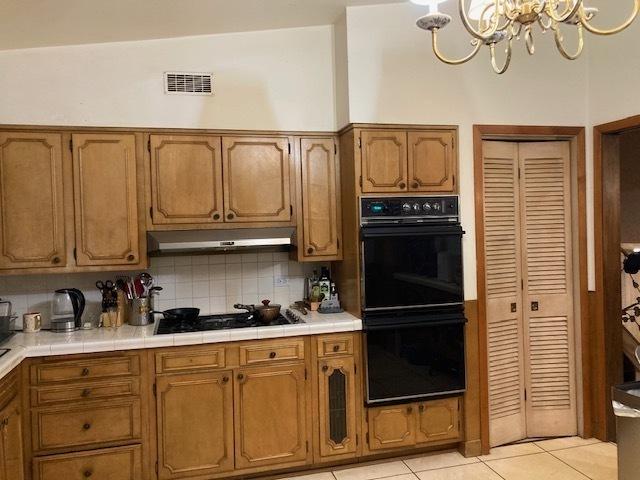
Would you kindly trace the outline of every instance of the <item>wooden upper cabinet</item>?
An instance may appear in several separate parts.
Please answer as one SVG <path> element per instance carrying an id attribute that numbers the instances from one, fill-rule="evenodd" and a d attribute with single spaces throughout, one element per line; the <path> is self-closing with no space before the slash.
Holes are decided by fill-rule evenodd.
<path id="1" fill-rule="evenodd" d="M 100 133 L 96 134 L 72 134 L 75 210 L 76 260 L 78 266 L 103 265 L 134 265 L 140 263 L 140 233 L 138 207 L 136 139 L 133 134 L 111 134 Z"/>
<path id="2" fill-rule="evenodd" d="M 63 182 L 62 138 L 60 134 L 44 133 L 0 132 L 0 269 L 18 269 L 52 267 L 65 267 L 67 263 L 65 237 L 65 216 Z"/>
<path id="3" fill-rule="evenodd" d="M 223 143 L 224 200 L 225 206 L 225 222 L 290 222 L 292 215 L 290 177 L 290 145 L 288 137 L 224 137 Z"/>
<path id="4" fill-rule="evenodd" d="M 304 257 L 336 257 L 339 253 L 339 242 L 341 230 L 338 208 L 338 194 L 340 190 L 338 184 L 334 138 L 302 138 L 301 143 L 302 194 L 302 242 L 301 246 Z"/>
<path id="5" fill-rule="evenodd" d="M 212 224 L 222 222 L 223 208 L 221 138 L 213 136 L 150 135 L 151 157 L 151 189 L 152 223 L 156 225 L 171 224 Z"/>
<path id="6" fill-rule="evenodd" d="M 308 456 L 307 431 L 306 425 L 307 415 L 305 368 L 303 364 L 288 366 L 249 367 L 238 370 L 235 381 L 235 461 L 236 469 L 241 469 L 271 465 L 298 463 L 304 463 Z"/>
<path id="7" fill-rule="evenodd" d="M 409 191 L 424 192 L 456 192 L 455 176 L 457 164 L 453 151 L 454 145 L 454 136 L 450 131 L 432 131 L 408 132 L 408 183 Z"/>
<path id="8" fill-rule="evenodd" d="M 403 131 L 364 130 L 361 135 L 362 169 L 362 193 L 391 192 L 403 192 L 407 190 L 407 134 Z"/>
<path id="9" fill-rule="evenodd" d="M 158 376 L 157 382 L 158 468 L 158 478 L 162 480 L 189 477 L 208 478 L 213 475 L 233 470 L 234 466 L 233 446 L 233 402 L 232 371 L 223 372 Z"/>

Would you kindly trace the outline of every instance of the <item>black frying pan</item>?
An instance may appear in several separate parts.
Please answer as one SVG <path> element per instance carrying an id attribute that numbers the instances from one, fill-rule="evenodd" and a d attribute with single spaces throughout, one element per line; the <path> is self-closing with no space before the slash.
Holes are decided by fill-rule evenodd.
<path id="1" fill-rule="evenodd" d="M 155 314 L 159 314 L 163 315 L 166 319 L 174 320 L 180 322 L 188 322 L 195 321 L 198 317 L 201 309 L 195 308 L 177 308 L 175 309 L 171 309 L 164 311 L 152 311 L 151 313 Z"/>

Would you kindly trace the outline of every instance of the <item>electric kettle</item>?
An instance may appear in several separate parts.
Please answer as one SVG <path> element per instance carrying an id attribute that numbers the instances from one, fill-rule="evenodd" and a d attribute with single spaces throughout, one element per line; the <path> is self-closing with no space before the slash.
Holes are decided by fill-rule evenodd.
<path id="1" fill-rule="evenodd" d="M 72 288 L 56 290 L 53 297 L 52 306 L 51 332 L 70 332 L 80 328 L 82 323 L 81 317 L 85 307 L 85 298 L 83 294 L 80 290 Z"/>

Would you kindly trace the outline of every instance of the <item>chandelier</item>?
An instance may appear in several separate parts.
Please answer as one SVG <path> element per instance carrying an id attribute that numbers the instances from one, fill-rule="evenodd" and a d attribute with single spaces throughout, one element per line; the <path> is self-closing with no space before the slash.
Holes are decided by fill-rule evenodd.
<path id="1" fill-rule="evenodd" d="M 533 28 L 537 25 L 542 33 L 552 32 L 560 54 L 567 59 L 574 60 L 581 55 L 584 45 L 584 30 L 599 35 L 612 35 L 626 29 L 636 18 L 640 9 L 640 0 L 633 0 L 634 4 L 632 11 L 628 18 L 617 27 L 605 30 L 593 26 L 591 22 L 598 12 L 598 8 L 590 8 L 584 5 L 584 0 L 471 0 L 468 10 L 466 0 L 458 0 L 460 17 L 464 26 L 472 37 L 471 44 L 472 50 L 467 56 L 457 59 L 447 58 L 440 50 L 438 43 L 438 32 L 451 22 L 451 16 L 438 11 L 438 4 L 446 0 L 410 0 L 417 5 L 428 5 L 430 13 L 416 20 L 418 27 L 431 32 L 433 49 L 437 58 L 446 64 L 455 65 L 466 63 L 477 55 L 483 45 L 488 47 L 492 66 L 495 73 L 502 74 L 507 70 L 511 62 L 513 41 L 523 39 L 529 54 L 533 55 L 535 51 Z M 561 25 L 577 28 L 577 44 L 571 51 L 566 47 Z M 496 57 L 496 47 L 500 44 L 505 45 L 505 57 L 501 63 Z"/>

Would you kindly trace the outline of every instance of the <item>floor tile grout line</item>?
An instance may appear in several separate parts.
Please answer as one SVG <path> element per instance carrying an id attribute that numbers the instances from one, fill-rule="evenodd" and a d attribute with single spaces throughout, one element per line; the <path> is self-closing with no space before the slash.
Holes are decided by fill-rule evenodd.
<path id="1" fill-rule="evenodd" d="M 542 450 L 541 451 L 516 455 L 510 456 L 491 459 L 492 458 L 488 458 L 485 460 L 479 457 L 476 457 L 483 463 L 485 463 L 491 461 L 497 461 L 502 460 L 527 456 L 535 455 L 543 453 L 551 453 L 546 451 Z"/>
<path id="2" fill-rule="evenodd" d="M 481 463 L 483 463 L 477 458 L 479 457 L 468 457 L 471 458 L 475 458 L 479 460 L 475 462 L 470 462 L 453 465 L 450 465 L 441 467 L 433 468 L 422 470 L 415 471 L 409 467 L 412 473 L 416 474 L 420 473 L 437 471 L 442 470 L 454 468 L 463 466 L 476 464 Z"/>
<path id="3" fill-rule="evenodd" d="M 489 465 L 483 462 L 480 462 L 496 474 L 500 479 L 505 480 L 506 480 L 505 477 L 504 477 L 501 475 L 494 469 Z"/>
<path id="4" fill-rule="evenodd" d="M 550 453 L 554 451 L 559 451 L 578 448 L 586 447 L 594 445 L 596 445 L 604 443 L 605 442 L 598 441 L 596 442 L 581 445 L 577 445 L 568 447 L 558 448 L 553 450 L 549 450 L 543 449 L 545 448 L 537 444 L 535 445 L 542 449 L 546 452 Z"/>
<path id="5" fill-rule="evenodd" d="M 593 477 L 582 471 L 570 464 L 566 461 L 554 455 L 550 452 L 549 452 L 553 457 L 571 468 L 590 480 L 594 480 Z"/>

